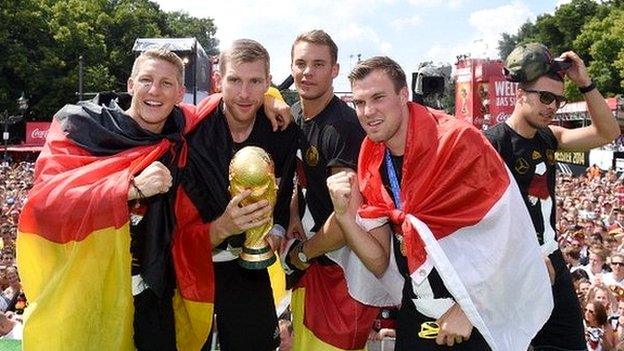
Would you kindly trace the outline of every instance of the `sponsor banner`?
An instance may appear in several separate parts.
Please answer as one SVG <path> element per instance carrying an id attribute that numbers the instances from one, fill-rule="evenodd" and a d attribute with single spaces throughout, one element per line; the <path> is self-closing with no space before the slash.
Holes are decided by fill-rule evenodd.
<path id="1" fill-rule="evenodd" d="M 516 96 L 517 83 L 510 82 L 505 80 L 503 76 L 498 79 L 490 81 L 488 86 L 489 92 L 489 111 L 490 113 L 489 124 L 492 125 L 502 122 L 510 116 L 514 108 Z"/>
<path id="2" fill-rule="evenodd" d="M 624 172 L 624 152 L 614 152 L 613 157 L 613 170 L 614 168 L 616 172 Z"/>
<path id="3" fill-rule="evenodd" d="M 473 122 L 473 99 L 472 82 L 458 82 L 456 86 L 456 105 L 455 107 L 456 111 L 455 113 L 457 118 L 465 121 L 472 124 Z"/>
<path id="4" fill-rule="evenodd" d="M 25 143 L 29 145 L 40 145 L 40 146 L 44 145 L 50 126 L 51 122 L 26 122 L 26 138 Z"/>
<path id="5" fill-rule="evenodd" d="M 589 166 L 589 156 L 587 152 L 581 152 L 561 151 L 557 151 L 555 154 L 556 161 L 561 162 L 585 166 Z"/>

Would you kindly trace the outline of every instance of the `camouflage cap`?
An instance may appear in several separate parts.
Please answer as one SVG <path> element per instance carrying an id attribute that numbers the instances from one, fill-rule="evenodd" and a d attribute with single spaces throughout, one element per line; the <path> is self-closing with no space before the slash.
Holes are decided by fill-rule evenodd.
<path id="1" fill-rule="evenodd" d="M 507 80 L 514 82 L 529 82 L 547 74 L 558 74 L 562 78 L 567 65 L 560 61 L 554 60 L 552 55 L 548 48 L 542 44 L 538 43 L 528 43 L 519 45 L 510 53 L 505 62 L 504 73 Z"/>

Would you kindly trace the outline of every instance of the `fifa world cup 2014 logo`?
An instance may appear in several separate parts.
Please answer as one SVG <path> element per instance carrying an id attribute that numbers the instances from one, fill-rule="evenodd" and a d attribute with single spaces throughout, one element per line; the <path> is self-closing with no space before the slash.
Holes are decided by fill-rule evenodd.
<path id="1" fill-rule="evenodd" d="M 261 148 L 253 146 L 247 146 L 238 151 L 231 160 L 229 169 L 230 193 L 232 197 L 249 189 L 253 192 L 240 203 L 244 206 L 263 200 L 267 200 L 271 208 L 275 207 L 277 190 L 274 168 L 274 164 L 268 153 Z M 274 263 L 276 258 L 265 238 L 273 226 L 272 220 L 264 224 L 250 229 L 245 232 L 245 240 L 242 252 L 239 257 L 238 262 L 242 267 L 250 269 L 262 269 Z"/>

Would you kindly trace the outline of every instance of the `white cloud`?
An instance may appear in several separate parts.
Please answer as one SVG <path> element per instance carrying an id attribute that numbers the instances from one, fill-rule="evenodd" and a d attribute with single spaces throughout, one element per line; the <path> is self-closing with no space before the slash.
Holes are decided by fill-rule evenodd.
<path id="1" fill-rule="evenodd" d="M 266 1 L 234 0 L 207 3 L 194 0 L 156 0 L 164 11 L 183 10 L 196 17 L 206 17 L 213 18 L 217 27 L 216 37 L 222 48 L 238 37 L 256 39 L 266 47 L 271 56 L 271 69 L 275 82 L 279 82 L 290 73 L 290 47 L 297 34 L 312 29 L 321 28 L 330 34 L 339 47 L 339 62 L 341 66 L 341 75 L 334 81 L 337 91 L 348 90 L 347 74 L 357 60 L 358 53 L 364 59 L 376 55 L 387 55 L 398 61 L 408 73 L 415 70 L 420 62 L 453 63 L 457 55 L 470 54 L 474 57 L 497 57 L 497 41 L 503 32 L 515 33 L 521 24 L 534 16 L 527 5 L 520 0 L 511 3 L 498 0 L 496 4 L 508 4 L 504 6 L 495 5 L 472 13 L 456 10 L 461 7 L 481 7 L 463 0 L 317 0 L 313 1 L 295 0 L 270 0 Z M 566 0 L 545 0 L 549 7 Z M 536 2 L 523 0 L 532 8 L 537 7 Z M 414 29 L 412 34 L 397 31 Z"/>
<path id="2" fill-rule="evenodd" d="M 396 30 L 402 30 L 407 29 L 418 26 L 423 23 L 422 22 L 422 18 L 418 15 L 414 15 L 414 16 L 406 18 L 399 18 L 394 20 L 390 22 L 390 26 L 394 28 Z"/>
<path id="3" fill-rule="evenodd" d="M 463 4 L 463 0 L 450 0 L 448 4 L 448 5 L 451 9 L 455 9 L 459 8 Z"/>
<path id="4" fill-rule="evenodd" d="M 419 7 L 435 7 L 446 6 L 452 9 L 457 9 L 463 4 L 464 0 L 445 0 L 447 1 L 441 0 L 409 0 L 408 2 L 413 5 Z"/>
<path id="5" fill-rule="evenodd" d="M 519 0 L 514 3 L 490 9 L 479 10 L 469 15 L 469 24 L 477 29 L 477 37 L 469 44 L 470 52 L 478 54 L 482 57 L 484 56 L 494 58 L 498 56 L 498 41 L 501 37 L 502 33 L 515 33 L 521 25 L 525 23 L 528 19 L 534 18 L 534 15 L 526 5 Z"/>
<path id="6" fill-rule="evenodd" d="M 558 7 L 562 5 L 570 3 L 573 0 L 557 0 L 556 5 L 554 6 Z"/>

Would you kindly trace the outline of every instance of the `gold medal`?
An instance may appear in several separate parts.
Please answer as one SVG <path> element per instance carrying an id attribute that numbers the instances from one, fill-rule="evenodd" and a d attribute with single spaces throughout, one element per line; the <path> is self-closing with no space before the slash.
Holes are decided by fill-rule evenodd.
<path id="1" fill-rule="evenodd" d="M 403 236 L 397 233 L 395 233 L 395 236 L 399 244 L 400 253 L 405 257 L 407 256 L 406 246 L 405 241 Z"/>

